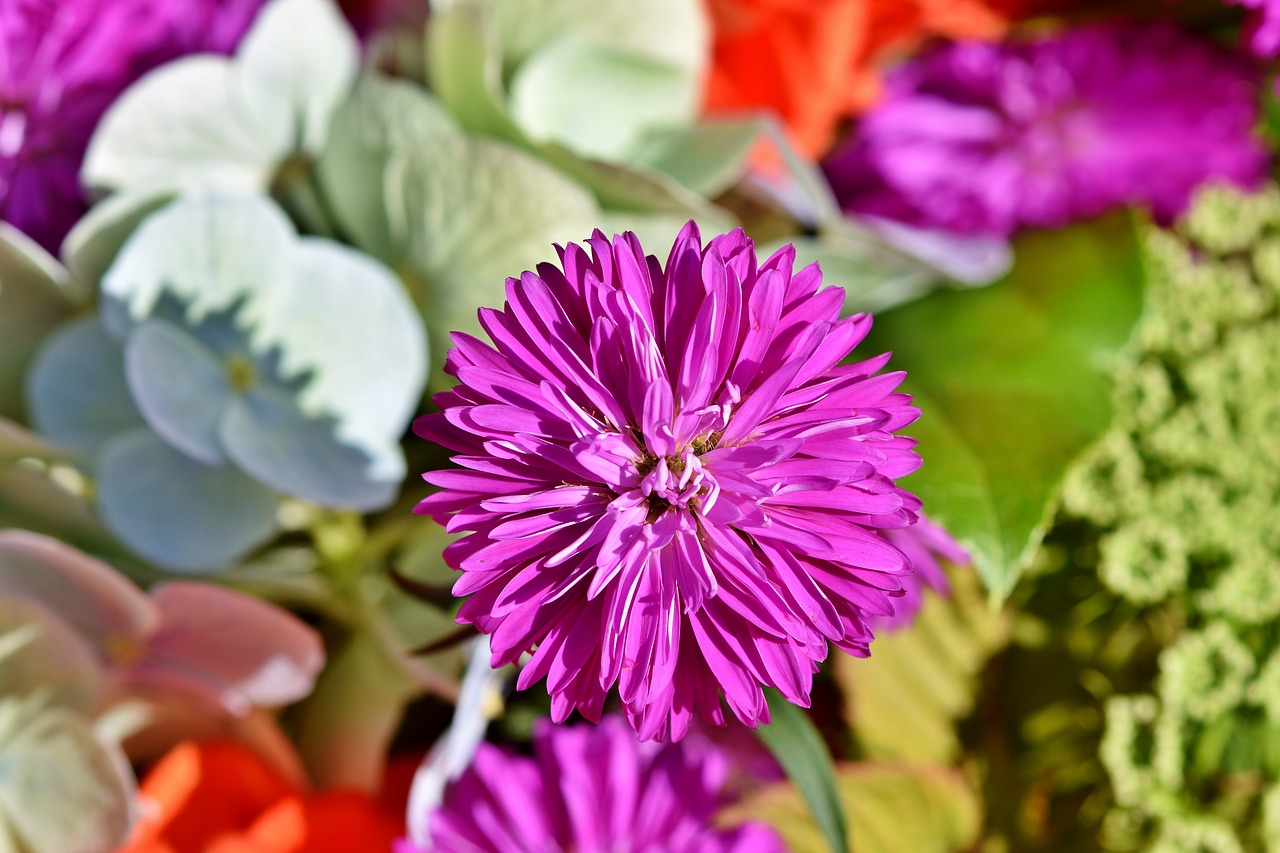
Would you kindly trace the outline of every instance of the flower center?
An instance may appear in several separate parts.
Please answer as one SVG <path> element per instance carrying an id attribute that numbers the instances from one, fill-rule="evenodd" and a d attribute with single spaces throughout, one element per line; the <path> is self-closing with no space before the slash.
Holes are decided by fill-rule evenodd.
<path id="1" fill-rule="evenodd" d="M 696 502 L 700 502 L 704 509 L 709 509 L 720 491 L 713 475 L 703 466 L 699 454 L 715 446 L 712 437 L 695 441 L 681 453 L 666 457 L 656 458 L 647 454 L 635 463 L 642 477 L 640 491 L 648 500 L 650 509 L 648 519 L 651 523 L 669 508 L 686 509 Z"/>

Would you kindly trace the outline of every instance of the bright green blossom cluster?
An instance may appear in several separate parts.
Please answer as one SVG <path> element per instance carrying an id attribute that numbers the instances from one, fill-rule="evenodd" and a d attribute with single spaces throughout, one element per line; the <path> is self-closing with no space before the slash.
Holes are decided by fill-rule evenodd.
<path id="1" fill-rule="evenodd" d="M 1188 218 L 1176 230 L 1148 229 L 1144 249 L 1148 286 L 1146 309 L 1127 360 L 1116 372 L 1116 425 L 1069 476 L 1063 494 L 1066 511 L 1099 527 L 1098 572 L 1103 584 L 1135 606 L 1161 611 L 1165 623 L 1181 626 L 1159 657 L 1153 695 L 1115 696 L 1106 703 L 1106 730 L 1100 750 L 1116 800 L 1103 835 L 1163 851 L 1280 849 L 1280 633 L 1274 626 L 1280 614 L 1280 364 L 1280 189 L 1272 187 L 1251 196 L 1219 188 L 1204 193 Z"/>

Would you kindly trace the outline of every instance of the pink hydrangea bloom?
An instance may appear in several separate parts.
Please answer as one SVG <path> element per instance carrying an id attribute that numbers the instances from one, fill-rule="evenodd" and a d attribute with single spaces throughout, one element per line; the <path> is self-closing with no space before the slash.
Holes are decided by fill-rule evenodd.
<path id="1" fill-rule="evenodd" d="M 78 178 L 81 160 L 93 130 L 104 111 L 122 91 L 148 69 L 190 52 L 230 52 L 247 28 L 264 0 L 5 0 L 0 3 L 0 216 L 55 253 L 64 235 L 87 207 Z"/>
<path id="2" fill-rule="evenodd" d="M 465 535 L 446 549 L 445 558 L 463 573 L 453 592 L 469 597 L 457 617 L 491 635 L 495 666 L 536 650 L 517 681 L 523 689 L 545 677 L 557 722 L 576 710 L 596 720 L 613 685 L 642 738 L 681 738 L 696 711 L 710 723 L 724 724 L 721 694 L 736 717 L 750 726 L 769 719 L 762 686 L 771 684 L 793 703 L 808 705 L 813 674 L 831 644 L 866 657 L 874 618 L 891 615 L 911 563 L 884 533 L 914 523 L 921 502 L 893 481 L 919 467 L 913 440 L 895 433 L 919 417 L 908 396 L 895 392 L 903 373 L 880 373 L 889 355 L 840 365 L 872 326 L 866 314 L 841 319 L 842 289 L 824 288 L 816 264 L 793 273 L 794 249 L 786 246 L 761 263 L 741 229 L 703 243 L 693 222 L 678 237 L 665 265 L 645 254 L 633 233 L 560 248 L 561 266 L 546 264 L 507 282 L 507 306 L 479 313 L 493 346 L 459 333 L 445 367 L 460 383 L 434 400 L 442 411 L 418 420 L 416 431 L 454 451 L 457 468 L 424 475 L 441 489 L 417 508 Z"/>
<path id="3" fill-rule="evenodd" d="M 1258 120 L 1258 75 L 1253 63 L 1207 41 L 1163 24 L 1083 27 L 1041 39 L 999 44 L 973 42 L 944 45 L 889 74 L 882 103 L 864 116 L 853 135 L 828 158 L 823 168 L 844 209 L 965 234 L 1008 235 L 1020 227 L 1059 227 L 1124 204 L 1143 204 L 1165 221 L 1183 212 L 1195 187 L 1212 179 L 1252 186 L 1265 176 L 1269 156 L 1252 131 Z"/>
<path id="4" fill-rule="evenodd" d="M 534 728 L 534 758 L 515 755 L 487 743 L 481 745 L 470 767 L 446 789 L 443 804 L 429 817 L 430 847 L 436 853 L 554 853 L 558 851 L 624 851 L 642 853 L 781 853 L 785 849 L 773 829 L 756 822 L 726 829 L 713 825 L 730 769 L 725 755 L 710 743 L 692 739 L 680 744 L 639 743 L 624 721 L 610 717 L 598 725 L 556 726 L 543 719 Z M 424 853 L 423 848 L 402 840 L 395 853 Z"/>

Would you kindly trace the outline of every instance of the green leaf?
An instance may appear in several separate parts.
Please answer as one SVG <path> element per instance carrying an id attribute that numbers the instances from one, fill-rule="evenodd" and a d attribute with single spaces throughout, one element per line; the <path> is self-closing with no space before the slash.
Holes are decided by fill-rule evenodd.
<path id="1" fill-rule="evenodd" d="M 677 162 L 670 150 L 673 143 L 665 134 L 683 135 L 693 121 L 694 112 L 681 105 L 683 119 L 666 103 L 651 102 L 653 116 L 622 115 L 621 123 L 630 129 L 623 136 L 635 144 L 601 159 L 606 150 L 576 133 L 552 131 L 546 112 L 509 102 L 504 80 L 518 84 L 526 63 L 534 67 L 540 101 L 551 98 L 596 139 L 604 116 L 615 116 L 615 107 L 645 101 L 633 88 L 654 95 L 670 89 L 667 100 L 684 106 L 696 97 L 707 52 L 705 16 L 699 4 L 684 0 L 658 0 L 638 6 L 618 0 L 590 4 L 575 0 L 540 0 L 512 3 L 505 0 L 462 0 L 434 8 L 427 30 L 427 75 L 431 88 L 468 132 L 506 141 L 539 157 L 591 190 L 603 208 L 677 213 L 687 218 L 732 219 L 700 196 L 740 167 L 742 141 L 712 130 L 705 141 L 696 128 L 688 129 L 688 138 L 701 143 L 687 161 Z M 605 54 L 630 58 L 610 70 L 616 85 L 623 66 L 644 62 L 654 79 L 592 93 L 602 83 L 595 74 L 575 74 L 554 92 L 547 83 L 588 51 L 597 58 Z M 526 104 L 532 93 L 523 90 L 518 97 Z M 696 186 L 681 185 L 683 178 L 697 182 Z"/>
<path id="2" fill-rule="evenodd" d="M 132 772 L 118 746 L 101 743 L 85 719 L 67 710 L 47 707 L 38 696 L 26 700 L 0 699 L 0 836 L 7 834 L 23 853 L 109 853 L 123 844 L 131 823 L 136 792 Z"/>
<path id="3" fill-rule="evenodd" d="M 7 223 L 0 222 L 0 416 L 20 418 L 23 413 L 23 379 L 37 347 L 47 334 L 71 316 L 74 307 L 69 296 L 69 281 L 65 270 L 39 246 Z"/>
<path id="4" fill-rule="evenodd" d="M 834 661 L 833 674 L 845 697 L 846 717 L 864 756 L 879 760 L 915 760 L 943 763 L 954 762 L 961 748 L 955 724 L 972 710 L 978 687 L 978 675 L 990 656 L 1006 640 L 1007 619 L 987 604 L 974 571 L 956 570 L 951 572 L 952 594 L 946 598 L 930 591 L 914 624 L 900 630 L 878 632 L 869 660 L 840 654 Z"/>
<path id="5" fill-rule="evenodd" d="M 511 82 L 510 112 L 529 138 L 538 142 L 556 141 L 583 155 L 608 160 L 622 159 L 646 128 L 689 124 L 694 114 L 694 90 L 679 69 L 643 55 L 620 51 L 610 45 L 568 37 L 543 47 L 520 66 Z"/>
<path id="6" fill-rule="evenodd" d="M 555 257 L 553 243 L 586 238 L 600 214 L 589 193 L 530 155 L 498 142 L 467 138 L 429 95 L 411 84 L 369 77 L 338 115 L 333 136 L 319 163 L 319 181 L 342 218 L 340 225 L 366 250 L 382 258 L 408 280 L 431 333 L 435 388 L 446 383 L 441 370 L 452 330 L 482 335 L 476 313 L 479 307 L 503 304 L 505 279 Z M 360 180 L 345 174 L 350 164 L 358 164 Z M 369 220 L 357 221 L 351 214 L 374 212 Z"/>
<path id="7" fill-rule="evenodd" d="M 741 176 L 748 155 L 764 130 L 764 124 L 758 120 L 706 121 L 691 126 L 675 128 L 651 128 L 638 137 L 624 158 L 628 163 L 661 172 L 687 187 L 707 197 L 712 197 L 728 189 Z"/>
<path id="8" fill-rule="evenodd" d="M 835 769 L 826 745 L 804 710 L 785 700 L 776 690 L 766 689 L 771 723 L 758 729 L 758 736 L 770 750 L 802 796 L 833 853 L 840 853 L 848 848 L 846 825 L 836 786 Z"/>
<path id="9" fill-rule="evenodd" d="M 972 550 L 978 570 L 994 597 L 1007 595 L 1040 543 L 1059 484 L 1071 462 L 1109 427 L 1112 415 L 1108 368 L 1128 339 L 1141 307 L 1142 274 L 1132 221 L 1122 214 L 1053 233 L 1028 233 L 1017 242 L 1015 267 L 1007 279 L 984 290 L 944 291 L 879 316 L 867 350 L 895 352 L 891 367 L 908 372 L 902 390 L 919 395 L 923 418 L 909 430 L 919 437 L 924 467 L 903 482 L 923 499 L 926 512 Z"/>
<path id="10" fill-rule="evenodd" d="M 840 767 L 836 782 L 841 810 L 849 822 L 849 845 L 838 849 L 863 853 L 946 853 L 972 849 L 978 840 L 983 812 L 977 795 L 959 771 L 931 765 L 860 763 Z M 806 812 L 800 795 L 791 786 L 777 785 L 757 792 L 725 812 L 723 821 L 762 820 L 776 828 L 792 853 L 819 853 L 825 849 L 823 835 Z"/>

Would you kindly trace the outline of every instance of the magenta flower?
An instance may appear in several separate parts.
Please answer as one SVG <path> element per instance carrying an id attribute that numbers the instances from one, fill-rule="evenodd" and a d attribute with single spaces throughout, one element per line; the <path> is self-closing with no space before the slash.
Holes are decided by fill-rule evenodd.
<path id="1" fill-rule="evenodd" d="M 914 572 L 904 579 L 904 595 L 894 601 L 894 614 L 875 621 L 874 628 L 892 631 L 906 628 L 913 624 L 923 604 L 924 589 L 928 588 L 943 596 L 949 596 L 951 587 L 942 564 L 943 560 L 959 566 L 971 564 L 971 556 L 943 527 L 922 516 L 917 523 L 907 528 L 885 531 L 886 538 L 902 550 L 913 566 Z"/>
<path id="2" fill-rule="evenodd" d="M 624 851 L 642 853 L 781 853 L 785 849 L 775 832 L 764 824 L 751 822 L 729 829 L 712 824 L 721 804 L 729 767 L 726 756 L 709 742 L 699 741 L 663 745 L 640 743 L 622 720 L 610 717 L 598 725 L 555 726 L 542 719 L 534 728 L 534 758 L 513 755 L 487 743 L 481 745 L 468 769 L 446 789 L 443 804 L 429 816 L 430 850 L 439 853 L 554 853 L 558 851 Z M 404 840 L 396 846 L 396 853 L 425 853 L 424 849 Z"/>
<path id="3" fill-rule="evenodd" d="M 1273 58 L 1280 54 L 1280 2 L 1276 0 L 1225 0 L 1228 4 L 1241 6 L 1249 10 L 1243 34 L 1244 43 L 1254 55 L 1263 58 Z"/>
<path id="4" fill-rule="evenodd" d="M 1258 120 L 1258 73 L 1250 62 L 1166 25 L 1081 28 L 1040 40 L 1004 44 L 960 43 L 943 46 L 888 75 L 883 103 L 865 116 L 854 133 L 823 166 L 844 209 L 967 234 L 1007 235 L 1020 227 L 1058 227 L 1123 204 L 1147 204 L 1162 221 L 1182 213 L 1194 188 L 1210 179 L 1250 186 L 1263 179 L 1268 153 L 1252 131 Z"/>
<path id="5" fill-rule="evenodd" d="M 230 52 L 244 32 L 264 0 L 6 0 L 0 4 L 0 216 L 55 253 L 63 237 L 87 206 L 78 178 L 80 163 L 95 125 L 110 103 L 131 83 L 150 68 L 189 52 Z"/>
<path id="6" fill-rule="evenodd" d="M 894 434 L 920 414 L 897 388 L 902 373 L 879 374 L 889 356 L 839 365 L 867 333 L 872 319 L 864 313 L 841 320 L 842 289 L 823 288 L 816 264 L 793 274 L 794 250 L 786 246 L 760 264 L 741 229 L 714 239 L 704 248 L 692 222 L 681 232 L 664 267 L 629 234 L 560 249 L 561 268 L 548 264 L 507 282 L 507 305 L 479 315 L 495 346 L 457 333 L 446 367 L 460 385 L 434 399 L 443 412 L 419 419 L 415 431 L 455 451 L 459 469 L 428 473 L 425 479 L 443 489 L 417 507 L 464 535 L 444 555 L 462 574 L 453 593 L 470 597 L 457 617 L 491 635 L 495 667 L 537 649 L 517 681 L 522 689 L 546 677 L 556 722 L 575 709 L 595 721 L 613 684 L 642 738 L 679 739 L 697 710 L 708 722 L 723 724 L 721 693 L 735 715 L 750 726 L 769 719 L 761 685 L 774 685 L 791 702 L 808 705 L 812 675 L 832 642 L 849 653 L 866 657 L 872 636 L 869 620 L 891 614 L 910 562 L 882 533 L 914 523 L 920 502 L 893 482 L 920 465 L 911 440 Z"/>

